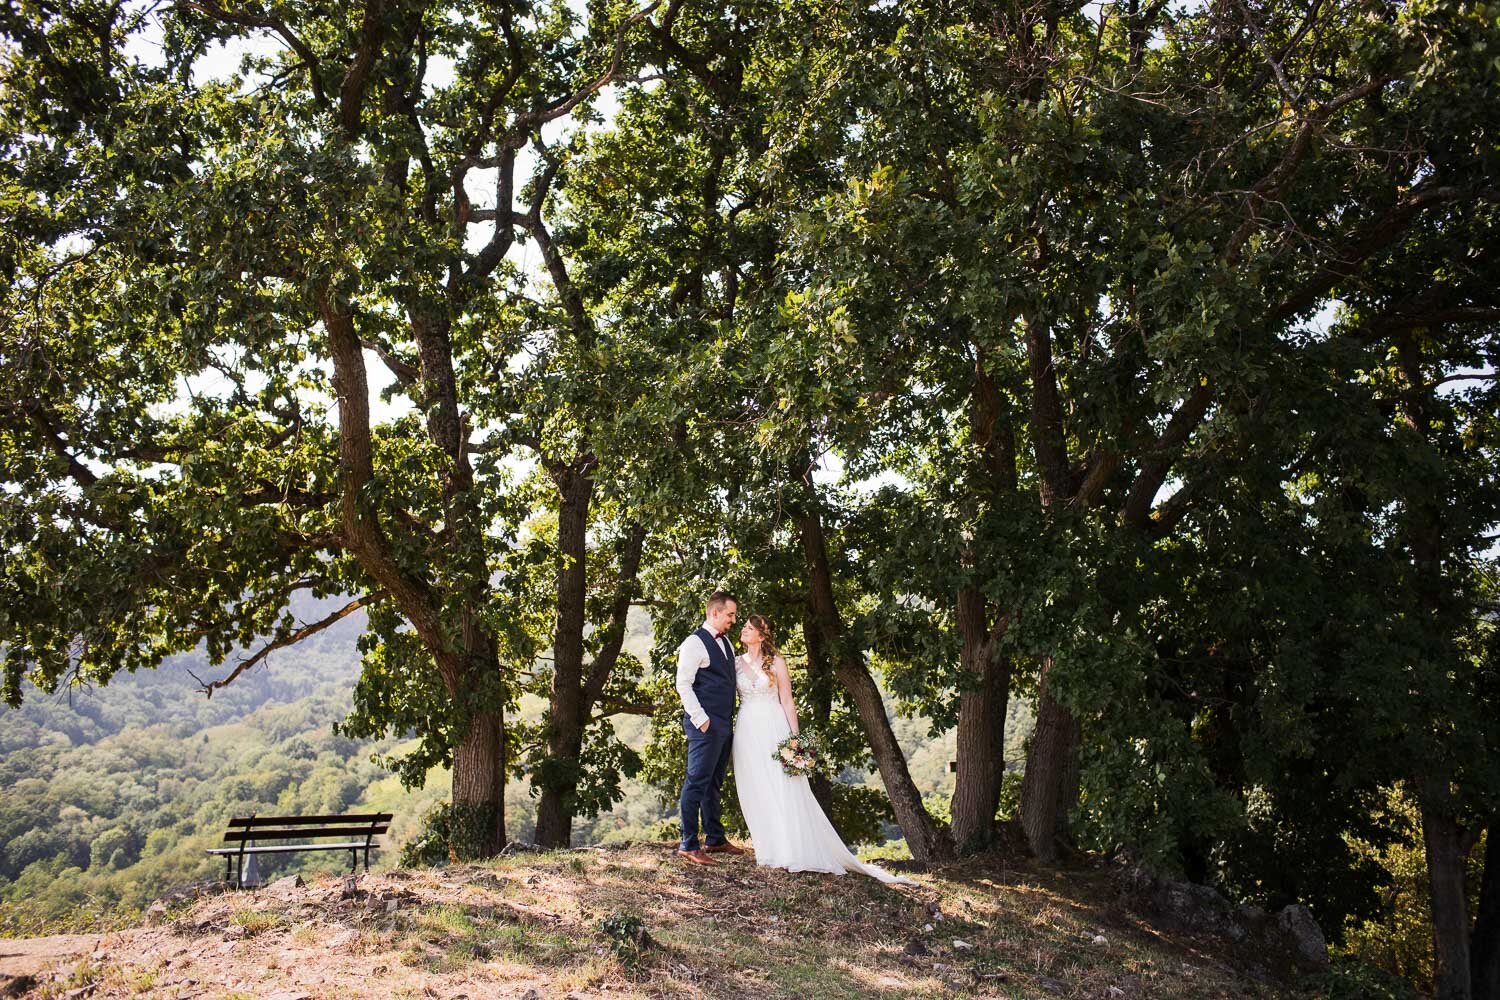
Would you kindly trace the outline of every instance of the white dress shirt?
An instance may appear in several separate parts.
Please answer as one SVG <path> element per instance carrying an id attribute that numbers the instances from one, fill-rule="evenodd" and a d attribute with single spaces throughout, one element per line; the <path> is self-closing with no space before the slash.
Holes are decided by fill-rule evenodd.
<path id="1" fill-rule="evenodd" d="M 702 707 L 692 687 L 698 671 L 709 665 L 710 661 L 708 650 L 700 636 L 695 632 L 687 637 L 679 647 L 675 686 L 692 724 L 699 728 L 709 717 Z M 734 660 L 733 646 L 721 635 L 717 640 L 730 660 Z M 701 627 L 712 635 L 717 632 L 706 620 Z"/>

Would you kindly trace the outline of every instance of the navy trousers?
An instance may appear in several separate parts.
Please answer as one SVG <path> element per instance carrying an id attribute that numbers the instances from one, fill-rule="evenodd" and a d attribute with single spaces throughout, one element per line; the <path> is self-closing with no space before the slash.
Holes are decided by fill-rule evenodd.
<path id="1" fill-rule="evenodd" d="M 717 846 L 728 841 L 721 819 L 721 789 L 731 756 L 732 738 L 732 724 L 727 720 L 711 719 L 708 732 L 699 731 L 684 712 L 682 718 L 688 746 L 686 777 L 679 800 L 681 837 L 679 846 L 683 850 L 699 850 L 699 819 L 701 815 L 706 846 Z"/>

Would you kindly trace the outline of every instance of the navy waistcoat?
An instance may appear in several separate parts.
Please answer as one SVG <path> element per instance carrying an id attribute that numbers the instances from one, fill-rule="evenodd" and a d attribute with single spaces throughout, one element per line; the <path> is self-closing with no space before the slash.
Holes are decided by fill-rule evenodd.
<path id="1" fill-rule="evenodd" d="M 705 628 L 700 627 L 694 634 L 706 645 L 710 664 L 697 671 L 692 688 L 706 714 L 712 719 L 727 723 L 733 718 L 736 694 L 735 670 L 733 657 L 725 652 L 724 645 Z"/>

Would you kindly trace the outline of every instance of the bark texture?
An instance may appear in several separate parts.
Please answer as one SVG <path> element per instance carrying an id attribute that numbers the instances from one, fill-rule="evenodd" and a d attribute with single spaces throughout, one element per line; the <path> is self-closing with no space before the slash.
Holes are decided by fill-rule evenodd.
<path id="1" fill-rule="evenodd" d="M 806 566 L 810 616 L 823 648 L 829 651 L 834 672 L 854 705 L 896 816 L 914 858 L 922 862 L 951 858 L 954 853 L 951 836 L 927 812 L 887 716 L 883 699 L 860 653 L 850 648 L 834 596 L 826 540 L 809 477 L 801 476 L 804 492 L 803 503 L 795 516 Z"/>

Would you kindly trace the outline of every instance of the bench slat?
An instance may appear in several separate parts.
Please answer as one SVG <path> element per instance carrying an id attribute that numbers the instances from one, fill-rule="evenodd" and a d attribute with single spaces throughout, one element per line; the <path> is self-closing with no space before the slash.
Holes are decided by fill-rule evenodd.
<path id="1" fill-rule="evenodd" d="M 381 824 L 373 827 L 332 827 L 320 829 L 257 829 L 230 831 L 224 835 L 224 842 L 238 842 L 252 840 L 265 840 L 319 837 L 348 837 L 364 836 L 368 834 L 381 835 L 386 832 L 386 826 Z"/>
<path id="2" fill-rule="evenodd" d="M 239 827 L 253 827 L 327 824 L 336 825 L 344 825 L 357 823 L 368 824 L 372 822 L 388 822 L 393 818 L 393 814 L 385 813 L 353 814 L 336 815 L 271 817 L 267 816 L 237 817 L 229 819 L 229 825 Z"/>
<path id="3" fill-rule="evenodd" d="M 363 850 L 366 846 L 364 842 L 305 845 L 282 845 L 247 847 L 243 850 L 244 855 L 268 853 L 299 853 L 305 851 L 336 850 Z M 239 848 L 218 848 L 216 849 L 207 849 L 207 853 L 223 856 L 238 856 L 242 853 Z"/>

